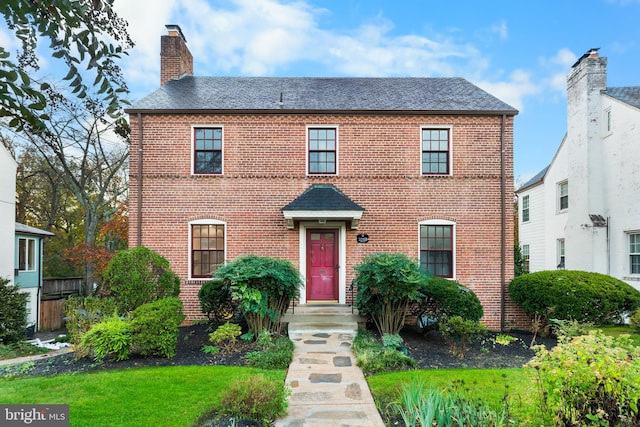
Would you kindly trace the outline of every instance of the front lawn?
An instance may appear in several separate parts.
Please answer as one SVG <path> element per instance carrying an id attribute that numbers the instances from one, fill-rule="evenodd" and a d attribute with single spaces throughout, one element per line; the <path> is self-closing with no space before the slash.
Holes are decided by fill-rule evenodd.
<path id="1" fill-rule="evenodd" d="M 243 367 L 203 366 L 178 366 L 104 371 L 66 375 L 12 378 L 0 380 L 2 392 L 1 404 L 69 404 L 71 426 L 177 426 L 190 426 L 217 401 L 220 392 L 236 381 L 255 375 L 263 375 L 273 381 L 283 382 L 287 373 L 283 370 L 262 370 Z"/>
<path id="2" fill-rule="evenodd" d="M 463 391 L 466 397 L 472 400 L 480 399 L 496 410 L 502 409 L 505 396 L 509 398 L 511 414 L 516 415 L 524 408 L 522 403 L 531 402 L 528 397 L 531 391 L 532 380 L 529 376 L 530 372 L 523 368 L 513 368 L 511 369 L 440 369 L 409 371 L 401 371 L 371 376 L 366 378 L 379 410 L 384 415 L 389 412 L 389 404 L 396 399 L 401 385 L 422 380 L 426 386 L 443 390 L 451 387 Z"/>

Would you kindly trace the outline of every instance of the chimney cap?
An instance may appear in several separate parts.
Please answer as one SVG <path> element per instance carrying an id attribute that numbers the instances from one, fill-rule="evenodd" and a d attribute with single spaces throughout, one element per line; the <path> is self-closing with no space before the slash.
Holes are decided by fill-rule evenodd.
<path id="1" fill-rule="evenodd" d="M 591 48 L 591 49 L 581 56 L 572 66 L 572 68 L 574 68 L 584 59 L 588 57 L 599 57 L 599 56 L 598 52 L 600 48 Z"/>
<path id="2" fill-rule="evenodd" d="M 164 26 L 167 28 L 169 37 L 170 36 L 180 36 L 185 43 L 187 42 L 185 37 L 179 25 L 173 24 L 168 24 Z"/>

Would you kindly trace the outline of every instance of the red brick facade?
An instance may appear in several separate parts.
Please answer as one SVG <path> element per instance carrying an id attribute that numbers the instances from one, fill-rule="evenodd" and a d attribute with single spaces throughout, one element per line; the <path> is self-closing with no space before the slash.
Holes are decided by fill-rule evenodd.
<path id="1" fill-rule="evenodd" d="M 299 223 L 289 230 L 280 209 L 292 201 L 313 184 L 332 184 L 365 210 L 356 231 L 344 224 L 345 271 L 341 286 L 346 288 L 354 277 L 354 267 L 367 255 L 379 252 L 401 252 L 415 258 L 419 257 L 419 223 L 431 219 L 455 222 L 455 278 L 475 292 L 483 304 L 485 325 L 498 330 L 502 319 L 507 325 L 526 326 L 524 315 L 511 303 L 503 300 L 503 291 L 513 276 L 513 115 L 329 114 L 178 114 L 154 112 L 131 115 L 130 202 L 130 245 L 142 244 L 165 256 L 182 280 L 182 297 L 189 320 L 202 317 L 197 296 L 203 280 L 189 280 L 189 222 L 200 219 L 218 220 L 226 223 L 226 261 L 248 253 L 285 258 L 299 265 L 301 259 Z M 338 173 L 334 176 L 309 176 L 306 171 L 307 129 L 309 125 L 332 125 L 338 129 Z M 424 176 L 421 172 L 421 127 L 432 125 L 451 126 L 452 176 Z M 223 175 L 192 175 L 193 126 L 223 126 Z M 369 237 L 369 243 L 358 243 L 355 236 L 365 232 Z M 138 164 L 142 164 L 142 194 L 138 194 L 141 176 Z"/>

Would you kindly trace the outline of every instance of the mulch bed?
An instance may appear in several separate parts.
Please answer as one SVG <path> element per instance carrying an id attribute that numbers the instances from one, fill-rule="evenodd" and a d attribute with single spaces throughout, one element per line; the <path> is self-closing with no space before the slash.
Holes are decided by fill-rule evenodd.
<path id="1" fill-rule="evenodd" d="M 209 325 L 200 324 L 181 327 L 175 356 L 169 359 L 163 358 L 147 358 L 133 354 L 130 359 L 117 362 L 110 359 L 98 364 L 89 358 L 77 360 L 72 353 L 35 361 L 32 368 L 21 374 L 32 375 L 43 375 L 94 371 L 108 369 L 123 369 L 156 366 L 246 366 L 244 356 L 249 352 L 257 350 L 254 342 L 250 343 L 240 340 L 233 351 L 212 355 L 202 352 L 202 346 L 211 345 L 208 334 L 213 330 Z M 447 344 L 437 331 L 420 332 L 408 326 L 401 333 L 408 354 L 416 361 L 418 369 L 467 368 L 520 368 L 533 357 L 534 351 L 529 348 L 532 336 L 529 332 L 508 332 L 518 340 L 506 345 L 495 342 L 496 332 L 468 344 L 465 358 L 459 358 L 451 353 Z M 230 421 L 210 418 L 201 420 L 200 427 L 211 427 L 228 426 Z M 536 343 L 545 345 L 549 348 L 556 345 L 555 338 L 537 338 Z M 259 426 L 262 424 L 251 422 L 235 421 L 235 425 L 239 427 Z M 8 368 L 0 368 L 0 376 L 6 374 Z"/>
<path id="2" fill-rule="evenodd" d="M 36 360 L 33 367 L 27 374 L 36 375 L 93 371 L 98 370 L 136 368 L 146 366 L 246 366 L 244 356 L 249 352 L 256 350 L 255 343 L 239 340 L 234 350 L 230 352 L 223 352 L 213 355 L 202 352 L 203 345 L 211 345 L 208 335 L 213 329 L 205 323 L 189 326 L 181 327 L 175 356 L 171 359 L 156 357 L 147 358 L 134 354 L 128 360 L 116 362 L 108 359 L 99 364 L 88 358 L 76 360 L 73 353 L 66 354 L 42 360 Z M 498 344 L 495 340 L 496 333 L 491 333 L 486 337 L 474 341 L 469 344 L 464 358 L 460 358 L 452 354 L 443 338 L 437 331 L 420 332 L 408 326 L 401 333 L 408 354 L 416 361 L 418 369 L 449 368 L 506 368 L 521 367 L 535 355 L 529 347 L 532 336 L 529 332 L 508 332 L 518 339 L 508 345 Z M 556 339 L 537 337 L 536 343 L 545 345 L 549 348 L 556 345 Z"/>

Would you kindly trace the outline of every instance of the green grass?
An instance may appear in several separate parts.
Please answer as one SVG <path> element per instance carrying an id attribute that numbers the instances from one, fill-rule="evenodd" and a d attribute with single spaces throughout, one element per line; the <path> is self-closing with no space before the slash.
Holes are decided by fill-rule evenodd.
<path id="1" fill-rule="evenodd" d="M 615 336 L 619 336 L 624 334 L 628 334 L 635 346 L 640 346 L 640 334 L 636 332 L 628 325 L 609 325 L 605 326 L 599 326 L 596 328 L 602 330 L 605 335 Z"/>
<path id="2" fill-rule="evenodd" d="M 45 348 L 36 346 L 31 344 L 26 341 L 22 341 L 8 345 L 0 344 L 0 360 L 11 359 L 26 356 L 41 354 L 49 352 L 50 350 Z"/>
<path id="3" fill-rule="evenodd" d="M 468 390 L 469 397 L 480 398 L 493 407 L 499 407 L 505 394 L 505 384 L 508 385 L 508 394 L 513 397 L 527 394 L 531 382 L 525 369 L 518 368 L 510 369 L 442 369 L 407 371 L 402 371 L 371 376 L 367 380 L 374 397 L 383 399 L 396 395 L 402 383 L 407 383 L 414 380 L 422 379 L 425 385 L 441 388 L 448 388 L 458 381 L 463 381 Z"/>
<path id="4" fill-rule="evenodd" d="M 34 377 L 24 377 L 0 380 L 3 404 L 70 404 L 70 426 L 141 426 L 189 426 L 217 402 L 220 391 L 226 389 L 237 380 L 260 374 L 274 381 L 285 381 L 285 370 L 269 371 L 240 367 L 220 367 L 180 366 L 103 371 L 90 373 Z"/>

